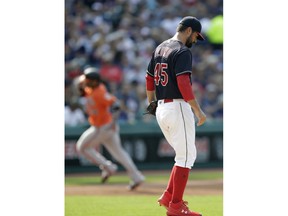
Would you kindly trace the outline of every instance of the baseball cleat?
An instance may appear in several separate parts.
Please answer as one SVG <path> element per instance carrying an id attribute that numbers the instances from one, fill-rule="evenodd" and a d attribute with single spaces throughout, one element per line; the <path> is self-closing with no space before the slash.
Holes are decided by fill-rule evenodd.
<path id="1" fill-rule="evenodd" d="M 112 176 L 107 173 L 106 172 L 103 174 L 104 171 L 102 171 L 101 182 L 102 184 L 106 183 L 109 178 L 109 177 Z"/>
<path id="2" fill-rule="evenodd" d="M 134 179 L 128 186 L 128 190 L 132 191 L 139 187 L 145 180 L 145 177 L 140 173 L 138 173 Z"/>
<path id="3" fill-rule="evenodd" d="M 168 208 L 167 211 L 166 215 L 169 216 L 202 216 L 202 214 L 195 212 L 190 211 L 187 205 L 188 205 L 188 202 L 184 201 L 182 201 L 180 202 L 175 204 L 171 202 L 170 203 Z"/>
<path id="4" fill-rule="evenodd" d="M 102 184 L 106 183 L 109 178 L 110 177 L 114 174 L 115 174 L 118 169 L 117 165 L 112 163 L 110 163 L 101 167 L 102 171 L 101 176 L 101 182 Z"/>
<path id="5" fill-rule="evenodd" d="M 130 191 L 134 190 L 140 186 L 143 182 L 144 181 L 140 182 L 134 183 L 136 182 L 134 182 L 129 185 L 128 188 Z"/>

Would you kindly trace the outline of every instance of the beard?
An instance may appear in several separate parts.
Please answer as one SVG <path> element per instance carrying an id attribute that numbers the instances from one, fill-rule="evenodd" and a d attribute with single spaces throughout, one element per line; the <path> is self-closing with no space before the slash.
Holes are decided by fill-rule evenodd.
<path id="1" fill-rule="evenodd" d="M 190 39 L 186 41 L 185 45 L 189 48 L 191 48 L 193 44 L 194 43 L 190 40 L 192 39 Z"/>
<path id="2" fill-rule="evenodd" d="M 192 33 L 191 33 L 188 38 L 185 44 L 185 46 L 187 46 L 189 48 L 193 47 L 192 46 L 195 42 L 192 41 Z"/>

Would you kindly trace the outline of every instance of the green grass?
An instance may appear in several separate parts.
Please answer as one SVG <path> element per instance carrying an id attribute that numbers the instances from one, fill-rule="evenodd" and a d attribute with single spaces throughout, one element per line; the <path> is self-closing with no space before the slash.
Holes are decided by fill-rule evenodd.
<path id="1" fill-rule="evenodd" d="M 65 201 L 65 216 L 159 216 L 166 216 L 166 210 L 162 207 L 158 206 L 157 201 L 158 197 L 154 196 L 120 196 L 117 195 L 113 196 L 66 196 Z M 190 209 L 196 211 L 201 212 L 203 216 L 223 216 L 223 197 L 219 195 L 218 196 L 184 196 L 185 200 L 189 201 L 189 205 Z"/>
<path id="2" fill-rule="evenodd" d="M 166 212 L 165 208 L 161 207 L 157 204 L 158 195 L 137 195 L 133 194 L 129 195 L 122 195 L 117 194 L 113 195 L 65 195 L 65 216 L 165 216 Z M 201 212 L 203 216 L 223 216 L 223 195 L 185 195 L 184 200 L 188 201 L 190 210 Z M 100 179 L 99 175 L 91 176 L 65 176 L 65 185 L 95 185 L 100 184 Z M 204 180 L 223 179 L 223 171 L 202 171 L 200 172 L 191 172 L 189 176 L 189 180 Z M 155 173 L 147 174 L 145 173 L 147 183 L 155 183 L 162 182 L 167 183 L 169 177 L 169 173 L 165 174 L 160 172 L 159 174 Z M 126 174 L 114 175 L 113 178 L 109 179 L 109 184 L 126 184 L 129 180 Z"/>

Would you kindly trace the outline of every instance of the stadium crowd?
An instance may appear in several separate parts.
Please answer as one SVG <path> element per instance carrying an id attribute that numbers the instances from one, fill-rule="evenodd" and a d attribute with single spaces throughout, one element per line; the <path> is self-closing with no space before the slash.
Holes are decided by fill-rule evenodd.
<path id="1" fill-rule="evenodd" d="M 147 121 L 154 120 L 148 115 L 142 115 L 147 106 L 145 83 L 146 69 L 152 53 L 154 49 L 158 44 L 174 35 L 176 27 L 183 16 L 196 16 L 202 22 L 202 33 L 207 41 L 196 43 L 197 49 L 192 48 L 193 56 L 193 66 L 192 71 L 193 89 L 208 119 L 223 118 L 223 0 L 144 0 L 104 0 L 100 1 L 86 0 L 65 0 L 65 125 L 74 126 L 83 123 L 86 118 L 83 106 L 85 102 L 78 94 L 73 84 L 75 78 L 83 73 L 83 69 L 88 66 L 94 66 L 99 68 L 101 76 L 107 85 L 109 91 L 121 100 L 121 113 L 118 121 L 132 123 L 138 120 Z"/>

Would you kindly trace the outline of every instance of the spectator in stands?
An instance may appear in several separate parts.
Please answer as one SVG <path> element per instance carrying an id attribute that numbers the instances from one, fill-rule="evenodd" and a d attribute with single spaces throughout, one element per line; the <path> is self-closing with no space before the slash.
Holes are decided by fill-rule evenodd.
<path id="1" fill-rule="evenodd" d="M 133 80 L 137 81 L 137 88 L 145 88 L 144 80 L 141 81 L 142 74 L 146 72 L 146 67 L 152 52 L 157 45 L 171 34 L 170 29 L 175 29 L 170 26 L 176 25 L 180 17 L 178 12 L 181 11 L 181 16 L 194 14 L 193 15 L 203 20 L 203 31 L 208 40 L 202 45 L 195 49 L 193 54 L 193 58 L 198 68 L 193 68 L 193 79 L 195 83 L 199 84 L 199 93 L 204 97 L 205 102 L 211 113 L 211 118 L 221 118 L 223 110 L 214 108 L 220 106 L 223 89 L 221 79 L 223 79 L 223 36 L 221 37 L 221 31 L 218 26 L 223 25 L 223 0 L 209 0 L 205 1 L 193 0 L 174 0 L 124 1 L 89 1 L 65 0 L 65 77 L 68 83 L 83 70 L 84 65 L 91 65 L 102 68 L 101 75 L 106 78 L 107 88 L 112 91 L 116 95 L 120 95 L 127 90 L 128 86 Z M 119 120 L 127 122 L 132 119 L 141 120 L 146 117 L 141 115 L 143 101 L 135 103 L 134 97 L 140 99 L 142 96 L 140 91 L 135 91 L 133 97 L 125 95 L 120 102 L 123 106 Z M 217 86 L 217 91 L 214 100 L 208 100 L 207 98 L 210 93 L 208 88 L 209 84 L 213 84 Z M 65 90 L 65 102 L 77 96 L 71 92 L 68 84 Z M 161 22 L 164 28 L 159 28 Z M 126 109 L 127 104 L 130 108 Z"/>
<path id="2" fill-rule="evenodd" d="M 70 103 L 65 106 L 65 126 L 75 126 L 83 124 L 88 122 L 87 121 L 85 115 L 82 109 L 81 109 L 79 104 L 74 100 L 73 99 Z"/>

